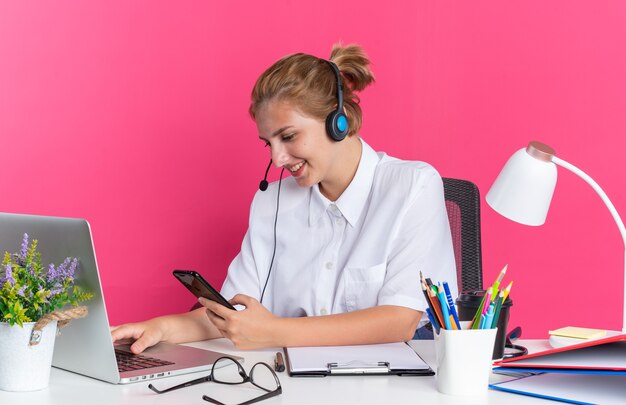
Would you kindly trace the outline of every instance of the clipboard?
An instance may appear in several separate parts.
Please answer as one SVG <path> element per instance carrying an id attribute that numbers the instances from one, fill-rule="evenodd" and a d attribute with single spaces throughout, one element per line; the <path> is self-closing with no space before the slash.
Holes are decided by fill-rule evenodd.
<path id="1" fill-rule="evenodd" d="M 284 348 L 288 374 L 292 377 L 314 377 L 337 376 L 372 375 L 425 376 L 431 376 L 435 374 L 428 364 L 405 342 L 370 345 L 338 346 L 306 347 Z"/>

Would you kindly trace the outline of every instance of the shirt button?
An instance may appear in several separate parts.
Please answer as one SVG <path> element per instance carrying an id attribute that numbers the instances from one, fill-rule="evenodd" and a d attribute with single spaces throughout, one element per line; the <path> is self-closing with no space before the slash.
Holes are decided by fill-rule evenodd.
<path id="1" fill-rule="evenodd" d="M 330 269 L 329 270 L 333 268 L 333 263 L 331 262 L 327 262 L 325 265 L 326 269 Z"/>
<path id="2" fill-rule="evenodd" d="M 336 220 L 336 224 L 340 226 L 342 226 L 344 223 L 343 219 L 340 218 Z"/>
<path id="3" fill-rule="evenodd" d="M 321 308 L 320 314 L 323 315 L 327 315 L 327 311 L 324 307 L 322 310 Z"/>

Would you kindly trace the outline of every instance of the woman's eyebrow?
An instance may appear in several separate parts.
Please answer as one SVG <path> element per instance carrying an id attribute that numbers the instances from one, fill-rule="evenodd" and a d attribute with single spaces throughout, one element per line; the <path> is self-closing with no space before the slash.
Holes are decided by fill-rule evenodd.
<path id="1" fill-rule="evenodd" d="M 275 131 L 271 134 L 270 138 L 274 137 L 280 134 L 286 130 L 292 127 L 292 125 L 288 125 L 288 126 L 283 127 Z M 259 138 L 262 140 L 266 140 L 263 136 L 259 135 Z"/>

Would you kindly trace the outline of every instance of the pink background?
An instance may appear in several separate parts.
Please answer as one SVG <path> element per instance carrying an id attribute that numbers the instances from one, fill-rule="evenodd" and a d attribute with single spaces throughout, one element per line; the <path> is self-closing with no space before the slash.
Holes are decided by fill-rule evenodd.
<path id="1" fill-rule="evenodd" d="M 429 161 L 445 176 L 473 180 L 485 195 L 508 156 L 535 138 L 555 147 L 559 156 L 583 169 L 598 181 L 622 213 L 626 212 L 623 151 L 626 145 L 626 4 L 622 1 L 397 1 L 388 7 L 356 0 L 303 2 L 291 1 L 30 1 L 0 2 L 0 207 L 1 211 L 87 218 L 91 222 L 112 324 L 188 309 L 194 299 L 170 276 L 173 268 L 197 269 L 219 287 L 245 233 L 249 204 L 269 159 L 247 114 L 250 90 L 257 76 L 281 55 L 301 51 L 327 58 L 334 42 L 363 44 L 371 58 L 378 83 L 361 94 L 365 118 L 361 134 L 374 148 L 402 158 Z M 511 326 L 522 325 L 525 337 L 546 337 L 548 329 L 570 325 L 621 329 L 624 246 L 612 218 L 592 189 L 572 174 L 562 170 L 546 226 L 535 228 L 518 225 L 496 214 L 483 202 L 483 248 L 485 281 L 490 283 L 504 264 L 510 264 L 506 280 L 515 280 Z"/>

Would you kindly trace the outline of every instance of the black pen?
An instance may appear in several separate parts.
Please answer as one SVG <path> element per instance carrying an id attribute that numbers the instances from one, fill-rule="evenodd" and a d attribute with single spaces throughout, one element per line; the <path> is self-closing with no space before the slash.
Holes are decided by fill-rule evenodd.
<path id="1" fill-rule="evenodd" d="M 276 372 L 283 372 L 285 369 L 285 365 L 283 360 L 283 356 L 281 352 L 277 352 L 276 354 L 276 358 L 274 363 L 274 367 Z"/>

